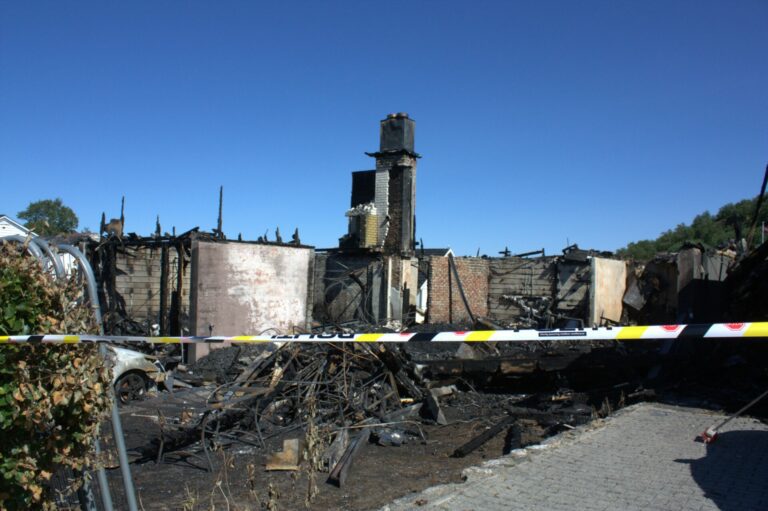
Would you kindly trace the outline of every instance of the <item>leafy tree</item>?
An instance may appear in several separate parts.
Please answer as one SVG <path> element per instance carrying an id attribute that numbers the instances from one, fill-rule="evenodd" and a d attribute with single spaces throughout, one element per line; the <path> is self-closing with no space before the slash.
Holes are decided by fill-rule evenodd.
<path id="1" fill-rule="evenodd" d="M 632 258 L 637 260 L 646 261 L 651 259 L 658 251 L 656 242 L 652 240 L 641 240 L 637 242 L 630 242 L 627 246 L 617 251 L 617 255 L 621 257 Z"/>
<path id="2" fill-rule="evenodd" d="M 693 220 L 690 225 L 680 224 L 673 229 L 667 230 L 654 240 L 643 240 L 629 243 L 626 247 L 619 249 L 617 253 L 620 257 L 631 258 L 642 261 L 650 260 L 657 253 L 678 251 L 685 242 L 699 243 L 711 247 L 726 247 L 731 240 L 737 240 L 748 237 L 755 210 L 757 198 L 727 204 L 721 207 L 715 216 L 708 212 L 697 215 Z M 763 207 L 757 217 L 757 228 L 753 245 L 760 242 L 760 222 L 768 222 L 768 207 Z"/>
<path id="3" fill-rule="evenodd" d="M 41 236 L 52 235 L 74 232 L 77 227 L 79 222 L 78 218 L 72 209 L 64 205 L 60 197 L 53 200 L 47 199 L 30 203 L 26 209 L 18 213 L 19 218 L 26 221 L 25 226 L 31 229 Z"/>

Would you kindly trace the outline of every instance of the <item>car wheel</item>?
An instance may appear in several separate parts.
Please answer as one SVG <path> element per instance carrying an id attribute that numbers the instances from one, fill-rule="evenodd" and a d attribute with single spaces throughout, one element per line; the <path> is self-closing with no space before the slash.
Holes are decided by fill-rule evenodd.
<path id="1" fill-rule="evenodd" d="M 121 376 L 115 383 L 115 392 L 117 399 L 120 404 L 126 404 L 131 401 L 142 398 L 146 394 L 147 388 L 147 381 L 141 374 L 134 372 L 130 372 Z"/>

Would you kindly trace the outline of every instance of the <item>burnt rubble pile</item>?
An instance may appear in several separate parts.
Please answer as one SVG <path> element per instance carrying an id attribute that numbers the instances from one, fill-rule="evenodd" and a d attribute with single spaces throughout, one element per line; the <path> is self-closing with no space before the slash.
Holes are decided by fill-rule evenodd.
<path id="1" fill-rule="evenodd" d="M 188 404 L 174 412 L 148 400 L 143 403 L 159 413 L 160 430 L 135 449 L 139 461 L 169 461 L 180 453 L 192 453 L 210 467 L 212 450 L 236 444 L 272 454 L 266 461 L 266 470 L 308 470 L 328 473 L 328 482 L 342 487 L 358 450 L 369 441 L 384 446 L 427 442 L 430 429 L 462 421 L 481 421 L 485 426 L 469 438 L 457 439 L 453 456 L 462 458 L 505 430 L 508 449 L 522 447 L 606 413 L 620 400 L 617 392 L 611 404 L 604 404 L 606 393 L 591 394 L 558 387 L 568 383 L 563 377 L 532 385 L 544 391 L 534 394 L 511 394 L 512 387 L 485 394 L 481 389 L 489 383 L 471 377 L 472 370 L 440 370 L 447 365 L 459 363 L 470 348 L 468 344 L 450 344 L 437 351 L 423 350 L 379 343 L 325 344 L 272 343 L 268 345 L 220 348 L 190 366 L 178 366 L 166 384 L 184 388 L 159 394 L 155 400 L 178 399 Z M 478 363 L 518 365 L 519 376 L 535 371 L 528 369 L 530 360 L 550 356 L 556 349 L 529 346 L 527 359 L 486 354 Z M 637 384 L 622 389 L 622 396 L 638 391 Z M 568 346 L 561 353 L 571 362 Z"/>
<path id="2" fill-rule="evenodd" d="M 184 487 L 218 498 L 218 482 L 228 470 L 233 493 L 224 498 L 248 500 L 278 494 L 285 509 L 365 509 L 435 484 L 458 482 L 464 469 L 515 450 L 537 445 L 550 437 L 610 415 L 619 408 L 645 400 L 736 411 L 764 391 L 768 381 L 764 343 L 688 342 L 678 340 L 662 355 L 665 341 L 645 341 L 641 343 L 588 342 L 464 343 L 414 342 L 399 344 L 375 343 L 310 343 L 282 342 L 237 345 L 215 349 L 193 364 L 167 369 L 164 386 L 125 406 L 121 413 L 138 486 L 146 495 L 166 492 L 175 499 L 185 499 Z M 760 404 L 751 413 L 765 418 L 768 410 Z"/>
<path id="3" fill-rule="evenodd" d="M 184 386 L 195 386 L 215 380 L 217 385 L 208 394 L 196 417 L 179 424 L 166 424 L 158 438 L 139 449 L 143 460 L 162 460 L 166 454 L 197 444 L 205 450 L 222 437 L 248 437 L 251 444 L 262 449 L 268 449 L 267 439 L 301 437 L 306 446 L 308 434 L 315 435 L 315 451 L 322 449 L 322 468 L 330 471 L 330 479 L 338 485 L 342 485 L 356 447 L 372 438 L 382 444 L 398 445 L 421 435 L 418 426 L 404 426 L 415 422 L 440 423 L 445 422 L 436 399 L 423 383 L 415 381 L 411 366 L 397 349 L 381 345 L 359 345 L 325 344 L 310 345 L 272 343 L 257 351 L 235 347 L 216 350 L 184 371 L 179 368 L 174 372 L 175 382 Z M 281 467 L 298 465 L 299 449 L 288 441 L 279 456 L 293 455 L 295 460 L 281 459 L 274 463 Z M 236 375 L 232 371 L 244 360 L 248 362 Z"/>
<path id="4" fill-rule="evenodd" d="M 281 342 L 220 348 L 187 367 L 181 364 L 166 372 L 165 391 L 131 405 L 134 418 L 155 416 L 159 428 L 149 427 L 146 420 L 133 428 L 132 450 L 136 462 L 183 463 L 214 472 L 218 452 L 238 453 L 267 471 L 288 471 L 302 477 L 322 476 L 328 483 L 343 488 L 356 462 L 364 466 L 370 449 L 397 450 L 393 447 L 406 445 L 403 454 L 440 443 L 442 455 L 476 461 L 488 451 L 497 455 L 536 444 L 550 436 L 611 414 L 614 410 L 639 401 L 657 400 L 674 402 L 674 396 L 700 397 L 715 407 L 734 408 L 752 399 L 768 378 L 763 365 L 765 350 L 761 346 L 743 345 L 741 350 L 716 341 L 706 344 L 677 342 L 662 356 L 662 340 L 632 344 L 600 341 L 592 342 L 465 343 L 303 343 Z"/>

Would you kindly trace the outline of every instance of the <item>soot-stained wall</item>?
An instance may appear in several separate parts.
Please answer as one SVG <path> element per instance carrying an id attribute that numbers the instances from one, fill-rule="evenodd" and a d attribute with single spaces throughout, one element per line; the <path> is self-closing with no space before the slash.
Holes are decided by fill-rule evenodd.
<path id="1" fill-rule="evenodd" d="M 291 333 L 294 327 L 306 329 L 311 321 L 311 288 L 314 251 L 309 248 L 226 242 L 207 242 L 195 241 L 192 246 L 192 289 L 191 306 L 194 333 L 198 335 L 209 335 L 211 324 L 213 335 L 226 335 L 257 334 L 269 328 L 277 329 L 285 333 Z"/>

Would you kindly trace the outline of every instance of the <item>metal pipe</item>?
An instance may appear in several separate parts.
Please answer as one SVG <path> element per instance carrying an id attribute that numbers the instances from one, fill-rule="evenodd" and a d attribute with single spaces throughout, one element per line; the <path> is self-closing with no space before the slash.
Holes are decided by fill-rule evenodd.
<path id="1" fill-rule="evenodd" d="M 129 511 L 138 511 L 135 489 L 133 484 L 122 427 L 119 413 L 114 394 L 114 390 L 111 385 L 109 395 L 112 402 L 111 411 L 111 415 L 114 439 L 118 453 L 119 463 L 122 477 Z M 107 347 L 104 343 L 100 343 L 100 352 L 106 360 L 107 355 Z"/>
<path id="2" fill-rule="evenodd" d="M 32 243 L 33 238 L 29 238 L 19 235 L 11 235 L 0 238 L 0 239 L 5 240 L 15 241 L 26 245 L 28 253 L 29 252 L 41 262 L 41 264 L 44 264 L 44 256 L 41 250 L 38 245 Z M 31 242 L 27 243 L 28 239 Z"/>
<path id="3" fill-rule="evenodd" d="M 101 500 L 105 511 L 114 511 L 113 503 L 109 487 L 105 469 L 100 462 L 96 471 L 101 495 Z M 94 446 L 97 459 L 101 460 L 101 448 L 98 429 L 94 439 Z"/>
<path id="4" fill-rule="evenodd" d="M 42 251 L 46 253 L 47 258 L 50 260 L 57 278 L 65 278 L 65 273 L 63 265 L 57 253 L 54 252 L 46 241 L 40 238 L 33 238 L 31 243 L 38 245 Z"/>
<path id="5" fill-rule="evenodd" d="M 511 257 L 518 257 L 522 258 L 527 257 L 532 255 L 536 255 L 540 254 L 543 258 L 545 256 L 545 252 L 544 248 L 539 250 L 532 251 L 516 254 L 515 254 Z"/>
<path id="6" fill-rule="evenodd" d="M 47 242 L 38 237 L 26 237 L 19 235 L 11 235 L 0 238 L 1 239 L 15 241 L 27 245 L 27 251 L 37 258 L 43 266 L 46 271 L 46 259 L 50 261 L 55 273 L 58 278 L 63 278 L 64 274 L 63 266 L 56 253 L 52 251 Z"/>
<path id="7" fill-rule="evenodd" d="M 110 385 L 111 417 L 114 437 L 118 453 L 119 462 L 129 511 L 138 511 L 134 487 L 130 470 L 120 417 L 114 396 L 114 389 Z M 99 326 L 100 335 L 104 334 L 101 310 L 99 303 L 96 281 L 91 266 L 81 251 L 72 245 L 62 244 L 59 249 L 74 256 L 86 277 L 91 305 Z M 100 343 L 99 351 L 103 358 L 107 358 L 106 344 Z M 100 486 L 106 483 L 106 474 L 103 478 L 99 473 Z M 109 492 L 108 485 L 105 490 Z M 103 492 L 106 487 L 101 487 Z"/>
<path id="8" fill-rule="evenodd" d="M 89 263 L 81 251 L 72 245 L 64 244 L 60 244 L 57 248 L 75 257 L 81 269 L 86 276 L 88 291 L 92 309 L 96 318 L 99 328 L 99 332 L 102 336 L 104 333 L 101 309 L 98 297 L 98 289 L 93 271 Z"/>

